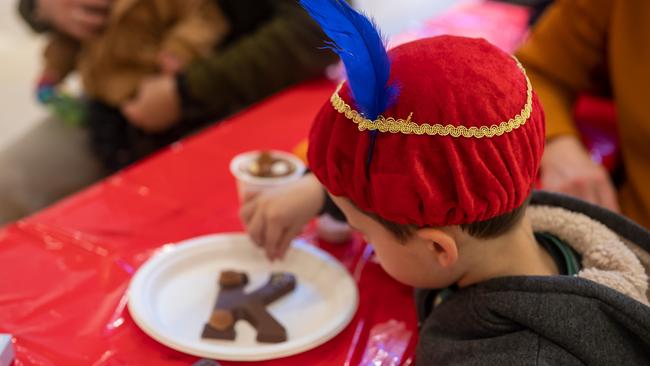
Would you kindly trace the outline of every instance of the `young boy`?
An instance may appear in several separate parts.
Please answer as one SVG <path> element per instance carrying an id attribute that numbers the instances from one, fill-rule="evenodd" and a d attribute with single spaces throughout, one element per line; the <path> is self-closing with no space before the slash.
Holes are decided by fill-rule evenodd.
<path id="1" fill-rule="evenodd" d="M 418 288 L 417 303 L 421 324 L 416 364 L 423 365 L 650 365 L 650 314 L 647 271 L 650 264 L 650 233 L 632 222 L 603 209 L 563 196 L 533 192 L 544 144 L 544 113 L 522 66 L 515 59 L 482 40 L 446 36 L 416 41 L 391 50 L 388 56 L 368 45 L 378 44 L 367 26 L 364 31 L 345 30 L 346 18 L 359 30 L 367 20 L 336 0 L 304 3 L 335 43 L 348 71 L 348 79 L 322 108 L 310 133 L 309 161 L 313 174 L 298 184 L 308 202 L 301 214 L 315 211 L 313 201 L 322 203 L 314 177 L 325 187 L 350 224 L 372 243 L 381 266 L 395 279 Z M 269 225 L 259 225 L 271 210 L 278 212 L 277 198 L 287 194 L 266 194 L 252 198 L 242 207 L 242 217 L 258 242 L 277 255 L 278 239 L 266 243 Z M 358 66 L 360 58 L 370 74 Z"/>

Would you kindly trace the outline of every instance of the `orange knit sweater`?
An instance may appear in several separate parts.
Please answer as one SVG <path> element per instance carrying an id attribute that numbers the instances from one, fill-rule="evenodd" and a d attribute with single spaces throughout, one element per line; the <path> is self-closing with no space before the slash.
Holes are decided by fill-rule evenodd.
<path id="1" fill-rule="evenodd" d="M 627 178 L 619 191 L 619 201 L 625 214 L 646 227 L 650 227 L 650 0 L 558 0 L 549 9 L 532 32 L 530 40 L 518 51 L 518 56 L 526 67 L 534 87 L 543 102 L 547 117 L 547 133 L 549 138 L 560 135 L 577 134 L 572 118 L 572 107 L 577 94 L 584 91 L 609 93 L 614 97 L 617 110 L 622 153 Z"/>

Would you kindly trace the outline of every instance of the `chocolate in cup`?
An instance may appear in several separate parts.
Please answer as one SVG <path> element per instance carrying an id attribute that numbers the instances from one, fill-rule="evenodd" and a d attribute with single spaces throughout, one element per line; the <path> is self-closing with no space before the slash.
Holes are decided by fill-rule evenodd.
<path id="1" fill-rule="evenodd" d="M 301 178 L 304 174 L 306 168 L 304 163 L 294 155 L 283 151 L 273 150 L 266 150 L 264 151 L 253 151 L 240 154 L 233 158 L 230 165 L 230 171 L 236 179 L 239 198 L 241 203 L 247 192 L 258 192 L 262 190 L 284 185 L 295 181 Z"/>

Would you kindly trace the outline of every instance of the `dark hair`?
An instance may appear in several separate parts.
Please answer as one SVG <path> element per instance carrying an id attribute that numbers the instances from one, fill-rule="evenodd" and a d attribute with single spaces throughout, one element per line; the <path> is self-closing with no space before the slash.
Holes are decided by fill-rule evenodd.
<path id="1" fill-rule="evenodd" d="M 497 237 L 506 233 L 512 229 L 523 217 L 530 200 L 528 197 L 521 206 L 507 213 L 483 221 L 460 225 L 461 229 L 473 237 L 481 239 L 489 239 Z M 366 213 L 372 218 L 381 224 L 399 240 L 404 242 L 412 236 L 419 227 L 414 225 L 410 225 L 398 224 L 384 219 L 372 213 Z"/>

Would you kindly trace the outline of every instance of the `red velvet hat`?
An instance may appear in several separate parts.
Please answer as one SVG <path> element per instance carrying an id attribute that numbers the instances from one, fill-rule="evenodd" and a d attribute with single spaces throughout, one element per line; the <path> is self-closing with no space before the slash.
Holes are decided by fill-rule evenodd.
<path id="1" fill-rule="evenodd" d="M 362 210 L 373 213 L 391 222 L 421 226 L 439 226 L 463 224 L 483 221 L 511 211 L 520 206 L 530 194 L 537 175 L 545 138 L 543 110 L 522 67 L 517 60 L 484 40 L 449 36 L 440 36 L 405 44 L 388 52 L 390 67 L 388 85 L 394 86 L 397 92 L 390 105 L 374 118 L 367 118 L 353 96 L 357 94 L 346 81 L 322 108 L 311 129 L 308 157 L 311 170 L 333 195 L 346 197 Z"/>

